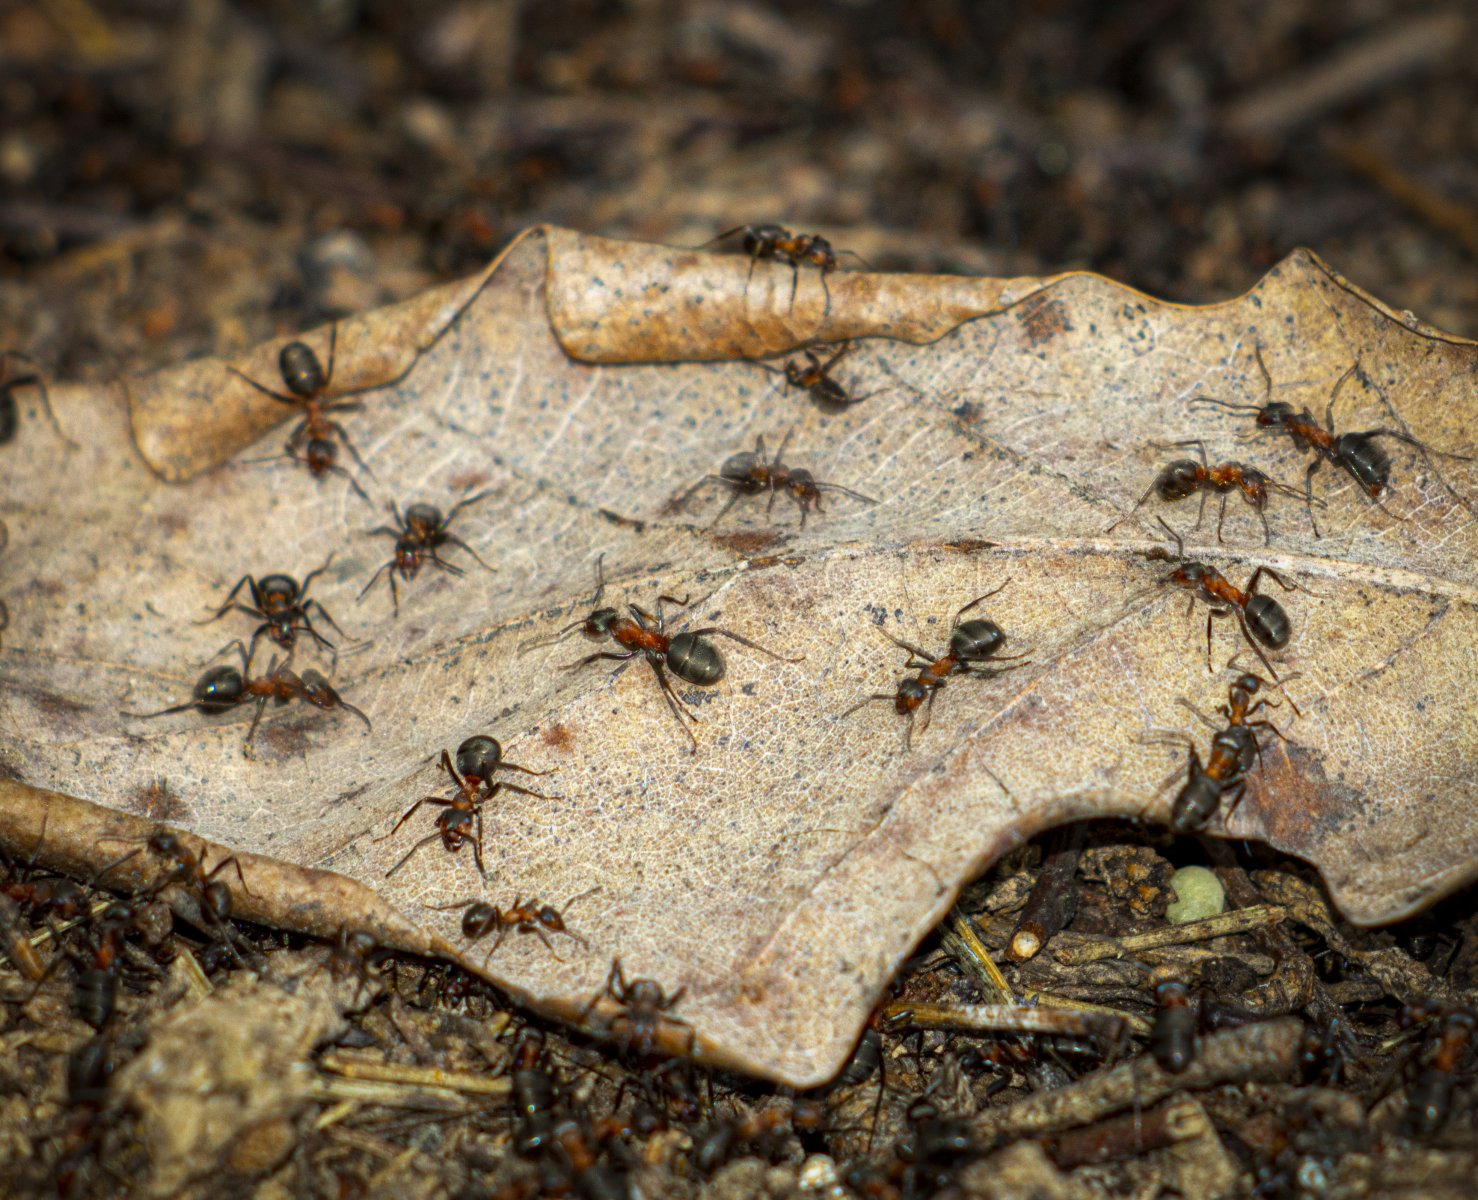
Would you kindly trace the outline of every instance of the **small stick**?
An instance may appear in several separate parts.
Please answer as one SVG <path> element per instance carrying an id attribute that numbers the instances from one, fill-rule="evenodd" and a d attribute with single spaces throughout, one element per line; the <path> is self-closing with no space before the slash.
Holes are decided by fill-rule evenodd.
<path id="1" fill-rule="evenodd" d="M 398 1084 L 411 1087 L 432 1088 L 481 1095 L 505 1095 L 512 1089 L 511 1079 L 506 1076 L 493 1077 L 482 1073 L 455 1071 L 368 1059 L 331 1049 L 320 1058 L 320 1065 L 323 1070 L 352 1080 Z"/>
<path id="2" fill-rule="evenodd" d="M 941 929 L 941 942 L 947 952 L 978 979 L 988 994 L 1001 1004 L 1012 1005 L 1017 1003 L 1014 993 L 979 936 L 971 919 L 956 905 L 951 910 L 947 923 Z"/>
<path id="3" fill-rule="evenodd" d="M 884 1006 L 880 1012 L 881 1019 L 886 1025 L 963 1032 L 997 1032 L 1053 1035 L 1075 1037 L 1101 1037 L 1112 1040 L 1122 1036 L 1126 1022 L 1119 1016 L 1068 1008 L 1033 1008 L 1020 1005 L 949 1005 L 896 1002 Z"/>
<path id="4" fill-rule="evenodd" d="M 1075 912 L 1077 896 L 1076 875 L 1085 837 L 1085 825 L 1079 822 L 1055 833 L 1046 853 L 1035 885 L 1028 899 L 1005 956 L 1012 962 L 1026 961 L 1038 954 L 1048 940 L 1070 923 Z"/>
<path id="5" fill-rule="evenodd" d="M 1067 1131 L 1049 1139 L 1046 1149 L 1060 1170 L 1069 1170 L 1082 1166 L 1132 1159 L 1151 1151 L 1204 1135 L 1208 1125 L 1204 1111 L 1193 1099 L 1183 1097 L 1148 1112 L 1122 1115 L 1084 1128 Z"/>
<path id="6" fill-rule="evenodd" d="M 1179 1090 L 1198 1090 L 1253 1081 L 1274 1082 L 1289 1079 L 1299 1067 L 1306 1029 L 1301 1019 L 1287 1017 L 1214 1033 L 1202 1039 L 1196 1059 L 1180 1074 L 1167 1073 L 1148 1054 L 1088 1075 L 1059 1089 L 1037 1093 L 1010 1106 L 988 1110 L 973 1120 L 973 1130 L 979 1142 L 1026 1134 L 1046 1133 L 1091 1124 L 1124 1109 L 1154 1105 Z"/>
<path id="7" fill-rule="evenodd" d="M 1063 948 L 1055 952 L 1054 957 L 1065 966 L 1082 965 L 1107 959 L 1128 957 L 1142 950 L 1150 950 L 1241 933 L 1261 931 L 1282 921 L 1287 914 L 1281 907 L 1260 904 L 1231 911 L 1197 921 L 1121 938 L 1108 938 L 1101 941 Z"/>
<path id="8" fill-rule="evenodd" d="M 1108 1006 L 1037 991 L 1027 991 L 1023 998 L 1026 1003 L 1052 1009 L 1073 1010 L 1116 1018 L 1124 1022 L 1131 1032 L 1140 1036 L 1148 1036 L 1153 1028 L 1153 1022 L 1139 1015 Z"/>

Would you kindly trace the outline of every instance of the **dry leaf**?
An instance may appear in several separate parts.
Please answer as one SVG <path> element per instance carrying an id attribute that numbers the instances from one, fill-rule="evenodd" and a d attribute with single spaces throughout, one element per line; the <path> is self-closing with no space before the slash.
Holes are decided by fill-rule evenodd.
<path id="1" fill-rule="evenodd" d="M 833 273 L 828 308 L 814 272 L 803 272 L 793 312 L 787 267 L 724 257 L 546 231 L 515 244 L 486 276 L 338 326 L 333 391 L 395 379 L 342 421 L 373 473 L 360 478 L 378 506 L 491 494 L 459 515 L 455 529 L 496 571 L 449 547 L 462 578 L 429 569 L 401 586 L 398 620 L 382 583 L 355 603 L 392 542 L 364 531 L 385 521 L 340 480 L 277 461 L 288 410 L 207 360 L 113 389 L 52 388 L 73 451 L 29 413 L 6 461 L 4 694 L 0 706 L 0 836 L 12 851 L 87 873 L 162 820 L 240 854 L 252 894 L 236 893 L 241 914 L 322 933 L 362 923 L 396 946 L 456 954 L 546 1012 L 579 1015 L 619 956 L 628 975 L 659 979 L 710 1058 L 799 1085 L 827 1079 L 844 1059 L 886 979 L 970 879 L 1007 847 L 1053 823 L 1100 814 L 1165 819 L 1186 748 L 1153 740 L 1156 728 L 1209 738 L 1177 698 L 1211 713 L 1226 699 L 1228 658 L 1254 664 L 1232 621 L 1217 622 L 1207 673 L 1204 605 L 1187 617 L 1182 593 L 1161 587 L 1159 514 L 1189 531 L 1196 503 L 1151 503 L 1108 534 L 1172 453 L 1148 443 L 1194 437 L 1298 487 L 1307 459 L 1242 413 L 1187 407 L 1197 393 L 1260 404 L 1259 344 L 1281 399 L 1321 412 L 1335 380 L 1360 361 L 1334 409 L 1340 430 L 1404 424 L 1438 450 L 1469 452 L 1478 348 L 1390 313 L 1305 252 L 1293 255 L 1246 297 L 1211 308 L 1176 308 L 1089 274 L 1011 282 Z M 1263 839 L 1317 864 L 1344 913 L 1366 924 L 1396 919 L 1473 878 L 1477 839 L 1473 462 L 1433 459 L 1390 441 L 1395 485 L 1384 512 L 1327 465 L 1315 478 L 1322 539 L 1298 499 L 1271 498 L 1272 545 L 1236 495 L 1218 546 L 1214 511 L 1186 547 L 1240 585 L 1260 563 L 1321 594 L 1281 593 L 1295 632 L 1276 662 L 1300 711 L 1267 710 L 1289 740 L 1269 736 L 1229 835 Z M 295 704 L 266 713 L 251 760 L 241 754 L 250 712 L 129 717 L 184 701 L 215 650 L 253 627 L 240 613 L 200 625 L 244 573 L 304 575 L 334 554 L 312 591 L 344 630 L 334 684 L 375 723 Z M 694 755 L 644 662 L 564 667 L 600 647 L 579 638 L 519 653 L 588 611 L 600 555 L 611 605 L 692 593 L 691 627 L 719 624 L 799 662 L 786 664 L 729 641 L 720 685 L 678 690 L 701 718 Z M 845 710 L 902 679 L 905 656 L 883 633 L 942 651 L 955 609 L 1010 580 L 982 609 L 1029 660 L 997 678 L 950 680 L 909 754 L 891 704 Z M 433 805 L 382 839 L 415 798 L 450 794 L 437 756 L 477 732 L 500 737 L 511 761 L 557 775 L 513 778 L 549 797 L 503 792 L 483 811 L 489 883 L 479 881 L 471 855 L 426 845 L 389 881 L 385 871 L 435 825 Z M 668 501 L 733 454 L 792 435 L 786 460 L 881 502 L 831 495 L 802 531 L 790 501 L 743 500 L 710 530 L 725 497 L 710 488 L 674 515 Z M 536 898 L 557 905 L 596 886 L 565 915 L 585 944 L 556 936 L 560 962 L 533 936 L 466 945 L 452 902 Z M 827 413 L 752 361 L 702 362 L 869 334 L 835 372 L 866 403 Z M 274 345 L 234 366 L 277 388 Z M 114 885 L 143 878 L 143 853 L 108 877 Z M 302 641 L 294 667 L 327 669 L 326 657 Z M 326 356 L 328 329 L 306 336 Z"/>

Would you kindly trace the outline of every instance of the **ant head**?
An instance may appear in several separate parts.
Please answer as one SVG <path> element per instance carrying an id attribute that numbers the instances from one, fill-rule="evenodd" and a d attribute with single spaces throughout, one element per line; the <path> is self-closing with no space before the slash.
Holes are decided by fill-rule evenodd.
<path id="1" fill-rule="evenodd" d="M 311 347 L 301 341 L 293 341 L 284 346 L 279 355 L 279 368 L 286 385 L 293 394 L 305 398 L 313 396 L 325 389 L 327 383 L 321 362 Z"/>
<path id="2" fill-rule="evenodd" d="M 630 982 L 625 993 L 624 1002 L 628 1008 L 639 1009 L 659 1009 L 664 1006 L 666 998 L 660 985 L 654 980 L 638 978 Z"/>
<path id="3" fill-rule="evenodd" d="M 1171 978 L 1159 983 L 1155 989 L 1155 995 L 1158 1002 L 1165 1007 L 1178 1007 L 1188 1003 L 1189 993 L 1187 986 L 1181 979 Z"/>
<path id="4" fill-rule="evenodd" d="M 1281 401 L 1266 404 L 1257 410 L 1256 423 L 1259 427 L 1268 428 L 1280 428 L 1287 424 L 1295 415 L 1295 410 L 1291 404 Z"/>
<path id="5" fill-rule="evenodd" d="M 960 624 L 951 631 L 949 646 L 951 651 L 961 659 L 969 661 L 988 658 L 1002 650 L 1008 638 L 995 622 L 985 619 L 975 619 Z"/>
<path id="6" fill-rule="evenodd" d="M 244 682 L 240 670 L 229 666 L 220 666 L 205 672 L 197 681 L 193 690 L 193 703 L 202 711 L 208 713 L 224 712 L 241 701 L 244 690 Z"/>
<path id="7" fill-rule="evenodd" d="M 320 707 L 331 708 L 339 703 L 339 696 L 325 677 L 318 671 L 312 668 L 304 670 L 300 678 L 304 689 L 304 696 L 310 702 Z"/>
<path id="8" fill-rule="evenodd" d="M 898 685 L 895 703 L 896 710 L 901 714 L 907 714 L 924 701 L 928 695 L 928 689 L 912 678 L 902 680 Z"/>
<path id="9" fill-rule="evenodd" d="M 586 637 L 597 639 L 608 636 L 614 624 L 619 618 L 618 609 L 606 607 L 593 610 L 582 624 L 582 629 Z"/>
<path id="10" fill-rule="evenodd" d="M 443 515 L 437 506 L 426 503 L 415 503 L 408 506 L 404 514 L 407 531 L 422 538 L 427 538 L 440 531 L 445 523 Z"/>
<path id="11" fill-rule="evenodd" d="M 486 781 L 500 763 L 504 753 L 498 739 L 486 735 L 476 735 L 465 740 L 456 750 L 455 763 L 458 773 L 464 776 Z"/>
<path id="12" fill-rule="evenodd" d="M 827 239 L 820 236 L 813 236 L 806 251 L 806 258 L 820 269 L 823 273 L 835 270 L 838 264 L 837 254 Z"/>
<path id="13" fill-rule="evenodd" d="M 452 848 L 460 846 L 463 841 L 471 836 L 474 814 L 471 810 L 449 807 L 444 809 L 437 819 L 438 828 L 445 843 Z"/>
<path id="14" fill-rule="evenodd" d="M 1155 491 L 1161 500 L 1171 501 L 1183 499 L 1193 494 L 1199 486 L 1201 465 L 1193 460 L 1182 459 L 1173 461 L 1164 467 L 1155 480 Z"/>
<path id="15" fill-rule="evenodd" d="M 183 848 L 178 836 L 170 830 L 156 830 L 147 839 L 146 846 L 153 853 L 162 858 L 180 858 Z"/>
<path id="16" fill-rule="evenodd" d="M 726 459 L 720 470 L 720 475 L 725 481 L 742 487 L 755 483 L 753 477 L 759 462 L 756 454 L 752 451 L 735 454 Z"/>
<path id="17" fill-rule="evenodd" d="M 292 577 L 281 574 L 274 574 L 263 578 L 256 584 L 260 606 L 269 613 L 289 607 L 297 600 L 299 592 L 299 585 Z"/>
<path id="18" fill-rule="evenodd" d="M 1255 695 L 1260 689 L 1264 681 L 1259 676 L 1249 673 L 1243 673 L 1236 678 L 1231 685 L 1233 690 L 1241 691 L 1249 695 Z"/>
<path id="19" fill-rule="evenodd" d="M 320 475 L 334 468 L 336 461 L 337 447 L 331 439 L 311 438 L 306 445 L 306 457 L 310 473 Z"/>

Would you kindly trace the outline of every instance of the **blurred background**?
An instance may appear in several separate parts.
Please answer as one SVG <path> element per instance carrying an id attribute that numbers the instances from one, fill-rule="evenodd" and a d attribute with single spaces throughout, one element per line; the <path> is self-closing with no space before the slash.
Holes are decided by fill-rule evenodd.
<path id="1" fill-rule="evenodd" d="M 1308 245 L 1380 299 L 1455 332 L 1478 335 L 1478 78 L 1474 69 L 1474 9 L 1390 0 L 910 0 L 561 0 L 557 3 L 510 0 L 0 0 L 0 345 L 29 350 L 63 377 L 96 377 L 250 345 L 474 271 L 520 228 L 547 220 L 591 232 L 694 245 L 735 224 L 777 220 L 862 254 L 881 269 L 1010 275 L 1090 268 L 1171 300 L 1208 303 L 1240 293 L 1294 246 Z"/>

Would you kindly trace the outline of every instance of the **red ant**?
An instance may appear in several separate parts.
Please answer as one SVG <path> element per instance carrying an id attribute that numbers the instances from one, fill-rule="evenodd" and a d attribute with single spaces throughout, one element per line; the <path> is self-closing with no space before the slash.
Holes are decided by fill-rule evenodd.
<path id="1" fill-rule="evenodd" d="M 687 1054 L 692 1055 L 696 1036 L 691 1026 L 681 1018 L 669 1015 L 687 992 L 683 986 L 669 997 L 659 983 L 647 978 L 626 979 L 619 959 L 613 959 L 610 971 L 604 985 L 582 1012 L 580 1019 L 583 1024 L 603 999 L 609 998 L 621 1006 L 619 1012 L 604 1020 L 603 1030 L 606 1036 L 640 1058 L 650 1058 L 661 1053 L 660 1036 L 664 1025 L 686 1030 Z"/>
<path id="2" fill-rule="evenodd" d="M 369 535 L 388 535 L 396 538 L 394 557 L 379 567 L 358 596 L 361 601 L 382 574 L 388 571 L 394 611 L 398 617 L 398 593 L 395 580 L 397 571 L 406 582 L 412 580 L 427 561 L 457 578 L 465 574 L 464 569 L 441 558 L 437 550 L 444 545 L 453 545 L 467 551 L 484 570 L 493 570 L 465 541 L 450 532 L 448 527 L 459 511 L 485 498 L 490 492 L 486 490 L 458 501 L 444 517 L 436 506 L 425 503 L 410 503 L 403 516 L 393 500 L 390 507 L 396 526 L 380 526 L 368 531 Z"/>
<path id="3" fill-rule="evenodd" d="M 712 483 L 720 483 L 734 490 L 732 497 L 714 520 L 710 528 L 716 525 L 741 498 L 769 491 L 770 499 L 766 511 L 767 517 L 772 510 L 776 496 L 781 492 L 788 493 L 800 508 L 802 529 L 813 504 L 818 512 L 822 511 L 822 493 L 826 491 L 838 492 L 868 504 L 877 504 L 876 500 L 837 484 L 817 481 L 808 469 L 783 465 L 783 455 L 794 432 L 793 427 L 783 440 L 772 461 L 766 462 L 763 436 L 757 437 L 754 451 L 735 454 L 726 459 L 717 475 L 707 475 L 668 504 L 668 511 L 677 511 L 700 489 Z"/>
<path id="4" fill-rule="evenodd" d="M 729 638 L 781 662 L 800 662 L 803 658 L 786 658 L 740 635 L 718 627 L 706 627 L 669 636 L 665 633 L 664 602 L 687 608 L 690 599 L 661 595 L 657 600 L 655 617 L 635 604 L 627 604 L 632 617 L 622 617 L 614 607 L 596 608 L 586 617 L 559 630 L 552 638 L 523 643 L 520 651 L 556 643 L 576 628 L 595 641 L 609 636 L 626 652 L 595 652 L 567 666 L 571 671 L 601 659 L 628 660 L 641 654 L 653 670 L 666 701 L 696 753 L 697 740 L 682 719 L 696 723 L 700 720 L 677 696 L 667 676 L 667 671 L 696 686 L 713 686 L 725 676 L 726 665 L 718 649 L 707 638 L 716 635 Z M 591 603 L 598 604 L 605 587 L 602 558 L 597 564 L 598 587 Z"/>
<path id="5" fill-rule="evenodd" d="M 38 371 L 33 370 L 12 374 L 11 366 L 12 360 L 34 363 L 30 356 L 18 351 L 0 351 L 0 446 L 15 438 L 19 425 L 19 408 L 14 394 L 23 387 L 34 387 L 39 395 L 50 422 L 60 438 L 72 447 L 80 449 L 80 444 L 65 433 L 51 405 L 48 389 L 44 379 Z"/>
<path id="6" fill-rule="evenodd" d="M 1221 495 L 1217 529 L 1217 542 L 1223 542 L 1222 532 L 1228 495 L 1232 490 L 1239 490 L 1248 504 L 1258 513 L 1264 527 L 1266 544 L 1270 543 L 1270 530 L 1265 512 L 1271 491 L 1296 497 L 1300 494 L 1296 489 L 1272 480 L 1262 472 L 1238 462 L 1226 462 L 1213 467 L 1209 465 L 1204 440 L 1193 439 L 1174 443 L 1156 444 L 1162 448 L 1193 446 L 1198 448 L 1200 460 L 1177 459 L 1164 466 L 1130 512 L 1109 526 L 1108 533 L 1128 519 L 1155 493 L 1163 501 L 1179 501 L 1198 491 L 1202 494 L 1195 530 L 1201 528 L 1207 499 L 1213 491 Z"/>
<path id="7" fill-rule="evenodd" d="M 343 637 L 343 631 L 317 600 L 308 598 L 308 590 L 313 580 L 325 571 L 334 559 L 331 553 L 324 564 L 307 575 L 300 586 L 293 577 L 283 574 L 273 574 L 258 579 L 248 574 L 242 577 L 228 595 L 224 604 L 209 618 L 196 624 L 206 624 L 216 621 L 233 609 L 262 621 L 252 635 L 247 655 L 248 670 L 259 640 L 265 635 L 291 655 L 299 633 L 305 633 L 337 658 L 335 646 L 313 628 L 308 610 L 316 608 L 319 615 Z M 248 587 L 252 598 L 251 607 L 235 600 L 244 586 Z"/>
<path id="8" fill-rule="evenodd" d="M 1201 829 L 1217 811 L 1225 797 L 1230 801 L 1222 822 L 1228 822 L 1246 791 L 1245 775 L 1262 756 L 1258 730 L 1269 730 L 1279 738 L 1285 737 L 1269 720 L 1248 720 L 1264 707 L 1280 707 L 1277 703 L 1264 699 L 1253 700 L 1266 681 L 1250 673 L 1238 674 L 1229 688 L 1228 702 L 1219 709 L 1227 724 L 1220 730 L 1186 700 L 1180 702 L 1214 730 L 1208 760 L 1203 765 L 1194 747 L 1190 747 L 1187 779 L 1171 805 L 1171 827 L 1178 833 L 1184 834 Z M 1287 701 L 1297 715 L 1302 715 L 1289 696 Z"/>
<path id="9" fill-rule="evenodd" d="M 797 235 L 776 223 L 735 227 L 709 240 L 704 246 L 712 245 L 736 234 L 743 234 L 743 251 L 751 257 L 751 264 L 746 283 L 746 294 L 756 263 L 762 259 L 771 260 L 785 258 L 792 267 L 793 279 L 790 306 L 792 310 L 796 299 L 800 264 L 807 262 L 819 268 L 825 299 L 824 315 L 829 312 L 831 299 L 826 275 L 837 269 L 839 255 L 849 254 L 869 266 L 864 258 L 852 251 L 836 251 L 827 239 L 819 235 Z"/>
<path id="10" fill-rule="evenodd" d="M 485 902 L 463 901 L 448 905 L 428 906 L 439 911 L 464 908 L 461 925 L 463 936 L 474 943 L 496 930 L 498 935 L 484 962 L 490 960 L 510 932 L 536 934 L 557 961 L 565 961 L 555 954 L 549 934 L 564 934 L 588 949 L 588 940 L 566 928 L 562 912 L 581 899 L 600 890 L 599 886 L 590 888 L 565 902 L 560 910 L 531 898 L 527 903 L 516 897 L 510 906 L 503 909 Z"/>
<path id="11" fill-rule="evenodd" d="M 1321 594 L 1285 580 L 1271 568 L 1262 565 L 1255 569 L 1244 589 L 1239 589 L 1214 568 L 1201 562 L 1185 559 L 1183 538 L 1161 518 L 1156 518 L 1176 542 L 1177 549 L 1172 557 L 1165 551 L 1153 551 L 1149 557 L 1177 562 L 1175 569 L 1161 579 L 1160 583 L 1183 588 L 1191 592 L 1188 614 L 1198 597 L 1209 605 L 1207 624 L 1207 666 L 1211 670 L 1211 635 L 1213 618 L 1234 616 L 1246 640 L 1275 680 L 1279 676 L 1261 647 L 1281 649 L 1290 641 L 1292 627 L 1286 612 L 1276 600 L 1256 592 L 1264 574 L 1286 590 L 1301 590 L 1316 596 Z"/>
<path id="12" fill-rule="evenodd" d="M 547 1164 L 569 1177 L 558 1181 L 562 1194 L 571 1190 L 586 1200 L 630 1200 L 631 1192 L 629 1183 L 622 1169 L 616 1165 L 598 1161 L 601 1152 L 598 1137 L 575 1118 L 567 1117 L 552 1126 L 547 1145 L 555 1160 Z"/>
<path id="13" fill-rule="evenodd" d="M 255 699 L 256 709 L 243 746 L 243 756 L 252 757 L 251 745 L 266 705 L 270 699 L 280 706 L 294 700 L 305 701 L 325 710 L 343 708 L 365 722 L 367 732 L 373 730 L 369 718 L 358 708 L 344 700 L 321 673 L 312 669 L 305 670 L 300 677 L 274 658 L 265 676 L 250 679 L 250 669 L 245 646 L 239 640 L 233 643 L 242 657 L 242 670 L 227 665 L 206 671 L 197 681 L 190 700 L 152 713 L 127 713 L 123 715 L 147 719 L 195 708 L 206 714 L 222 713 L 248 700 Z"/>
<path id="14" fill-rule="evenodd" d="M 1260 346 L 1255 346 L 1255 358 L 1265 384 L 1265 402 L 1261 405 L 1235 403 L 1206 396 L 1195 396 L 1190 403 L 1215 406 L 1234 411 L 1253 411 L 1257 427 L 1287 434 L 1299 452 L 1314 451 L 1315 457 L 1306 470 L 1304 492 L 1315 537 L 1320 536 L 1313 513 L 1312 477 L 1325 460 L 1349 473 L 1370 500 L 1396 519 L 1381 503 L 1381 496 L 1390 489 L 1391 459 L 1375 440 L 1386 435 L 1413 446 L 1425 457 L 1430 453 L 1470 462 L 1471 457 L 1436 450 L 1403 431 L 1385 427 L 1336 435 L 1333 422 L 1333 405 L 1346 382 L 1357 373 L 1365 380 L 1358 361 L 1341 376 L 1332 389 L 1322 427 L 1307 408 L 1296 411 L 1290 403 L 1271 401 L 1272 377 L 1264 361 Z M 1448 492 L 1469 511 L 1473 509 L 1443 480 Z"/>
<path id="15" fill-rule="evenodd" d="M 1169 979 L 1161 982 L 1154 988 L 1158 1007 L 1149 1040 L 1152 1056 L 1162 1069 L 1171 1074 L 1180 1074 L 1190 1066 L 1195 1056 L 1198 1014 L 1185 983 L 1177 979 Z"/>
<path id="16" fill-rule="evenodd" d="M 475 862 L 480 875 L 487 877 L 482 854 L 483 828 L 480 808 L 504 789 L 539 798 L 550 797 L 504 780 L 492 781 L 493 772 L 501 768 L 538 776 L 551 774 L 504 761 L 501 742 L 488 735 L 476 735 L 463 741 L 456 752 L 455 763 L 447 750 L 442 751 L 440 765 L 451 777 L 457 794 L 451 798 L 425 796 L 415 802 L 399 819 L 388 833 L 375 841 L 388 840 L 424 803 L 445 806 L 436 823 L 436 830 L 419 841 L 386 872 L 386 878 L 393 876 L 420 848 L 439 838 L 448 852 L 456 853 L 468 840 L 472 841 Z M 479 795 L 485 784 L 486 793 Z"/>
<path id="17" fill-rule="evenodd" d="M 265 386 L 233 367 L 226 368 L 261 393 L 283 403 L 301 407 L 305 415 L 293 431 L 284 447 L 285 456 L 305 464 L 316 479 L 330 473 L 343 476 L 368 504 L 368 497 L 352 475 L 336 463 L 337 453 L 336 435 L 363 471 L 370 473 L 342 426 L 329 417 L 328 413 L 363 411 L 360 401 L 336 401 L 326 404 L 323 399 L 332 382 L 336 354 L 337 327 L 332 327 L 326 371 L 314 350 L 303 341 L 293 341 L 282 347 L 278 359 L 279 371 L 288 390 L 285 394 Z M 306 453 L 300 455 L 299 448 L 306 439 Z"/>
<path id="18" fill-rule="evenodd" d="M 1429 1137 L 1438 1131 L 1449 1116 L 1452 1096 L 1458 1070 L 1469 1050 L 1478 1024 L 1473 1014 L 1459 1009 L 1450 1009 L 1441 1014 L 1441 1022 L 1435 1034 L 1428 1041 L 1426 1060 L 1408 1094 L 1406 1124 L 1419 1137 Z M 1401 1014 L 1402 1026 L 1410 1026 L 1435 1014 L 1424 1005 L 1409 1005 Z"/>
<path id="19" fill-rule="evenodd" d="M 873 391 L 853 398 L 842 384 L 830 375 L 831 368 L 852 350 L 851 342 L 842 343 L 831 357 L 824 362 L 810 349 L 803 351 L 807 362 L 789 358 L 781 369 L 759 361 L 755 364 L 772 373 L 783 376 L 790 387 L 807 392 L 823 410 L 834 412 L 844 410 L 882 393 Z"/>
<path id="20" fill-rule="evenodd" d="M 734 1147 L 738 1145 L 768 1143 L 789 1130 L 811 1130 L 820 1128 L 825 1119 L 825 1110 L 818 1102 L 811 1100 L 795 1100 L 790 1105 L 773 1107 L 746 1117 L 715 1122 L 694 1145 L 691 1161 L 701 1174 L 711 1175 L 724 1165 Z"/>
<path id="21" fill-rule="evenodd" d="M 992 670 L 982 670 L 978 664 L 991 660 L 1004 661 L 1022 657 L 1000 655 L 1007 641 L 1006 635 L 994 621 L 975 619 L 961 623 L 960 616 L 1002 590 L 1010 583 L 1010 578 L 1005 583 L 964 605 L 957 611 L 951 625 L 948 650 L 936 659 L 924 650 L 882 631 L 885 637 L 911 654 L 903 669 L 918 671 L 916 678 L 900 680 L 895 693 L 874 693 L 841 714 L 844 718 L 874 700 L 893 701 L 896 713 L 907 717 L 904 740 L 906 749 L 910 749 L 916 714 L 923 707 L 923 718 L 918 732 L 926 731 L 932 718 L 932 706 L 936 694 L 954 673 L 991 677 L 1016 669 L 1024 663 Z"/>

